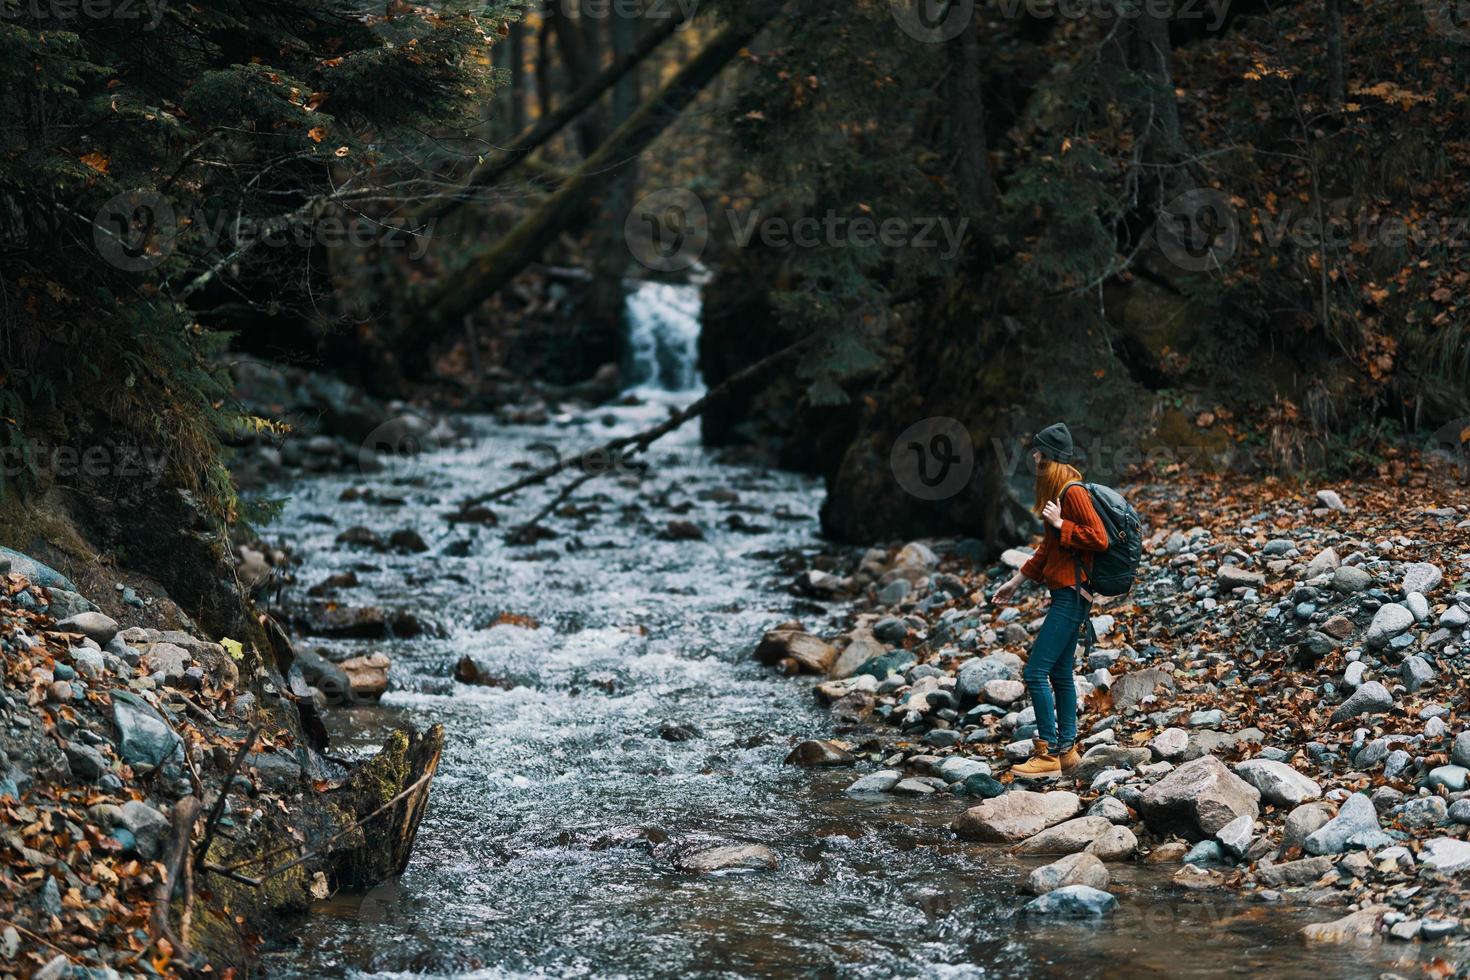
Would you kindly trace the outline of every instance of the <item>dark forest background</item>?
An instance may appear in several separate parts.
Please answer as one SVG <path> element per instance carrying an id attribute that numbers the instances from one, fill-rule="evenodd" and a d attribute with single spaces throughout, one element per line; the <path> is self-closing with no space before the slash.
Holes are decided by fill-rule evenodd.
<path id="1" fill-rule="evenodd" d="M 24 457 L 40 446 L 129 443 L 157 449 L 167 461 L 167 494 L 148 493 L 112 511 L 111 521 L 185 525 L 202 540 L 245 518 L 228 469 L 231 446 L 277 424 L 240 408 L 225 365 L 241 353 L 331 372 L 381 398 L 416 398 L 470 411 L 492 409 L 523 383 L 575 387 L 621 360 L 623 295 L 638 277 L 704 283 L 700 366 L 708 385 L 796 344 L 712 406 L 700 419 L 707 442 L 826 477 L 825 530 L 850 541 L 957 530 L 999 545 L 1022 533 L 1004 446 L 1058 417 L 1073 423 L 1090 474 L 1118 479 L 1123 462 L 1243 468 L 1296 476 L 1390 470 L 1405 447 L 1460 447 L 1470 436 L 1469 29 L 1448 0 L 1221 0 L 949 3 L 570 0 L 360 4 L 344 0 L 204 4 L 3 0 L 0 165 L 0 443 Z M 903 428 L 930 416 L 954 417 L 967 430 L 980 464 L 966 491 L 937 503 L 915 498 L 892 480 L 888 453 Z M 18 528 L 50 494 L 96 495 L 87 483 L 53 486 L 41 471 L 11 464 L 4 475 L 5 520 Z M 895 243 L 864 244 L 862 222 L 892 221 Z M 821 223 L 815 239 L 796 244 L 779 235 L 805 219 Z"/>

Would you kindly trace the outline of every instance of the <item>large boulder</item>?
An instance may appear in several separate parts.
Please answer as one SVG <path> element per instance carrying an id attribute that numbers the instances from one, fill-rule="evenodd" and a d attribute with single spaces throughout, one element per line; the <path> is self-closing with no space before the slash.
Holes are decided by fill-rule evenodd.
<path id="1" fill-rule="evenodd" d="M 1084 853 L 1072 853 L 1053 863 L 1033 870 L 1029 875 L 1023 890 L 1029 894 L 1042 895 L 1063 887 L 1075 885 L 1084 885 L 1097 889 L 1106 890 L 1111 876 L 1102 861 L 1093 855 Z"/>
<path id="2" fill-rule="evenodd" d="M 1110 691 L 1114 710 L 1120 713 L 1141 703 L 1147 696 L 1162 696 L 1175 690 L 1175 683 L 1172 676 L 1159 668 L 1148 668 L 1127 673 L 1116 679 L 1111 686 Z"/>
<path id="3" fill-rule="evenodd" d="M 1064 791 L 1042 792 L 1014 790 L 970 808 L 955 821 L 954 829 L 959 836 L 971 840 L 995 843 L 1019 842 L 1076 815 L 1081 809 L 1081 802 L 1076 794 Z"/>
<path id="4" fill-rule="evenodd" d="M 1114 826 L 1106 817 L 1094 816 L 1082 816 L 1064 822 L 1044 830 L 1025 840 L 1014 848 L 1017 853 L 1031 855 L 1072 854 L 1082 851 Z"/>
<path id="5" fill-rule="evenodd" d="M 1284 763 L 1258 757 L 1241 763 L 1235 767 L 1236 773 L 1260 792 L 1263 801 L 1277 807 L 1295 806 L 1321 797 L 1322 791 L 1319 784 Z"/>
<path id="6" fill-rule="evenodd" d="M 1257 789 L 1234 774 L 1217 758 L 1207 755 L 1178 767 L 1148 789 L 1140 799 L 1140 812 L 1150 828 L 1162 834 L 1177 834 L 1196 841 L 1210 837 L 1241 815 L 1258 816 L 1260 794 Z"/>
<path id="7" fill-rule="evenodd" d="M 1310 855 L 1325 855 L 1341 853 L 1351 849 L 1371 849 L 1387 845 L 1391 841 L 1380 828 L 1374 803 L 1365 795 L 1356 792 L 1345 800 L 1335 817 L 1305 838 L 1304 849 Z"/>

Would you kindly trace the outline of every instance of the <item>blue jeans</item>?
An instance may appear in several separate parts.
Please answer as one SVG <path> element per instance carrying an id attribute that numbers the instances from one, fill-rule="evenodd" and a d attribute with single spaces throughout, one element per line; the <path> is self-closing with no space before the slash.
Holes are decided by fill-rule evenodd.
<path id="1" fill-rule="evenodd" d="M 1077 739 L 1077 698 L 1074 680 L 1074 658 L 1080 632 L 1089 619 L 1090 602 L 1084 600 L 1075 588 L 1051 590 L 1051 604 L 1043 624 L 1032 646 L 1023 674 L 1036 713 L 1037 737 L 1059 752 L 1071 748 Z"/>

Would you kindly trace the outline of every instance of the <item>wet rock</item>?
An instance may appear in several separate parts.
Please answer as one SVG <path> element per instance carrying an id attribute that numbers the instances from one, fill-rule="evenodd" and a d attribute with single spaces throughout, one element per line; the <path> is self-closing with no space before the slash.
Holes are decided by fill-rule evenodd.
<path id="1" fill-rule="evenodd" d="M 819 740 L 807 740 L 796 745 L 784 760 L 785 764 L 803 767 L 840 767 L 853 765 L 856 761 L 855 757 L 843 748 L 829 741 Z"/>
<path id="2" fill-rule="evenodd" d="M 349 658 L 338 665 L 348 680 L 348 692 L 352 700 L 358 703 L 378 701 L 387 690 L 389 678 L 390 658 L 385 654 L 380 652 L 371 654 Z"/>
<path id="3" fill-rule="evenodd" d="M 1022 910 L 1025 914 L 1053 917 L 1101 917 L 1117 909 L 1117 899 L 1108 892 L 1085 885 L 1068 885 L 1048 892 L 1027 904 Z"/>
<path id="4" fill-rule="evenodd" d="M 99 612 L 84 612 L 60 621 L 56 624 L 56 628 L 61 631 L 85 635 L 101 646 L 105 646 L 119 631 L 119 625 L 111 618 Z"/>
<path id="5" fill-rule="evenodd" d="M 850 794 L 873 793 L 885 793 L 890 791 L 902 780 L 902 775 L 898 770 L 885 769 L 862 776 L 847 787 L 845 792 Z"/>
<path id="6" fill-rule="evenodd" d="M 394 531 L 390 536 L 387 544 L 392 548 L 400 552 L 411 553 L 420 553 L 428 551 L 429 547 L 420 534 L 412 529 L 405 528 Z"/>
<path id="7" fill-rule="evenodd" d="M 824 675 L 837 659 L 837 651 L 833 646 L 815 635 L 796 629 L 777 629 L 766 632 L 754 654 L 756 660 L 766 665 L 774 665 L 788 659 L 794 661 L 804 672 Z"/>
<path id="8" fill-rule="evenodd" d="M 65 745 L 64 752 L 72 773 L 80 779 L 89 782 L 99 779 L 109 768 L 106 760 L 96 748 L 73 741 Z"/>
<path id="9" fill-rule="evenodd" d="M 1359 717 L 1363 715 L 1386 712 L 1393 707 L 1393 698 L 1389 691 L 1378 681 L 1366 681 L 1352 695 L 1334 710 L 1330 720 L 1333 724 L 1346 719 Z"/>
<path id="10" fill-rule="evenodd" d="M 1039 792 L 1014 790 L 968 809 L 954 824 L 955 832 L 964 839 L 997 843 L 1019 842 L 1076 815 L 1081 809 L 1080 800 L 1075 794 L 1063 791 Z"/>
<path id="11" fill-rule="evenodd" d="M 324 694 L 329 704 L 339 704 L 345 700 L 350 690 L 350 683 L 346 673 L 341 667 L 312 650 L 304 647 L 295 650 L 295 664 L 301 668 L 303 679 Z"/>
<path id="12" fill-rule="evenodd" d="M 1140 704 L 1146 698 L 1152 696 L 1162 697 L 1165 693 L 1172 694 L 1176 688 L 1173 676 L 1158 668 L 1148 668 L 1127 673 L 1116 679 L 1110 689 L 1114 710 L 1120 713 Z"/>
<path id="13" fill-rule="evenodd" d="M 1378 609 L 1368 628 L 1365 641 L 1369 649 L 1380 649 L 1388 645 L 1391 640 L 1407 631 L 1414 624 L 1414 617 L 1408 609 L 1396 603 L 1386 603 Z"/>
<path id="14" fill-rule="evenodd" d="M 688 541 L 705 540 L 705 533 L 699 525 L 687 520 L 673 520 L 666 525 L 660 536 L 667 540 L 676 541 Z"/>
<path id="15" fill-rule="evenodd" d="M 778 865 L 778 859 L 774 851 L 764 845 L 725 845 L 709 848 L 682 856 L 677 863 L 679 870 L 691 873 L 709 873 L 734 870 L 774 870 Z"/>
<path id="16" fill-rule="evenodd" d="M 683 742 L 701 739 L 705 737 L 703 731 L 696 726 L 688 723 L 671 721 L 663 721 L 658 727 L 657 734 L 660 739 L 671 742 Z"/>
<path id="17" fill-rule="evenodd" d="M 1035 869 L 1031 872 L 1023 889 L 1027 894 L 1042 895 L 1060 888 L 1075 885 L 1082 885 L 1105 890 L 1109 883 L 1109 873 L 1101 860 L 1094 855 L 1083 853 L 1072 853 L 1051 864 Z"/>
<path id="18" fill-rule="evenodd" d="M 936 775 L 948 782 L 961 781 L 977 774 L 989 775 L 991 770 L 988 764 L 980 760 L 957 756 L 951 756 L 939 763 L 935 770 Z"/>
<path id="19" fill-rule="evenodd" d="M 123 762 L 135 767 L 158 768 L 182 749 L 182 742 L 157 712 L 139 697 L 127 691 L 115 690 L 111 692 L 114 724 L 118 733 L 117 746 L 118 753 Z"/>
<path id="20" fill-rule="evenodd" d="M 1171 881 L 1175 886 L 1191 890 L 1205 890 L 1218 888 L 1224 886 L 1225 878 L 1219 871 L 1204 867 L 1201 863 L 1189 862 L 1186 858 L 1186 863 L 1173 874 Z M 1209 844 L 1216 844 L 1210 840 Z"/>
<path id="21" fill-rule="evenodd" d="M 1024 840 L 1014 849 L 1016 853 L 1031 855 L 1062 854 L 1072 854 L 1083 850 L 1103 834 L 1112 829 L 1112 823 L 1103 817 L 1082 816 L 1055 825 Z"/>
<path id="22" fill-rule="evenodd" d="M 1387 905 L 1372 905 L 1333 921 L 1309 925 L 1301 929 L 1301 934 L 1308 942 L 1337 943 L 1348 943 L 1376 937 L 1381 930 L 1384 916 L 1393 910 Z"/>
<path id="23" fill-rule="evenodd" d="M 1119 862 L 1128 860 L 1136 851 L 1138 844 L 1135 834 L 1126 826 L 1115 825 L 1101 834 L 1085 847 L 1085 852 L 1093 855 L 1105 862 Z"/>
<path id="24" fill-rule="evenodd" d="M 1313 883 L 1334 869 L 1334 858 L 1324 855 L 1276 864 L 1263 863 L 1257 866 L 1256 875 L 1260 882 L 1271 887 L 1302 887 Z"/>
<path id="25" fill-rule="evenodd" d="M 1342 853 L 1352 849 L 1371 849 L 1388 845 L 1391 841 L 1380 829 L 1375 807 L 1367 796 L 1355 793 L 1345 800 L 1335 817 L 1306 837 L 1303 843 L 1304 850 L 1310 855 L 1326 855 Z"/>
<path id="26" fill-rule="evenodd" d="M 1319 784 L 1286 764 L 1261 758 L 1241 762 L 1235 768 L 1236 773 L 1259 791 L 1264 802 L 1279 807 L 1293 807 L 1321 797 L 1322 791 Z"/>
<path id="27" fill-rule="evenodd" d="M 1225 849 L 1216 839 L 1205 839 L 1195 844 L 1183 858 L 1185 863 L 1201 866 L 1227 864 L 1227 853 Z"/>
<path id="28" fill-rule="evenodd" d="M 1190 849 L 1185 843 L 1178 841 L 1168 841 L 1153 848 L 1144 859 L 1144 864 L 1176 863 L 1182 861 Z"/>
<path id="29" fill-rule="evenodd" d="M 1176 769 L 1146 791 L 1140 799 L 1141 815 L 1151 828 L 1162 833 L 1176 833 L 1194 840 L 1212 836 L 1231 821 L 1243 815 L 1257 817 L 1260 794 L 1255 788 L 1229 771 L 1227 767 L 1213 756 L 1203 756 Z"/>
<path id="30" fill-rule="evenodd" d="M 870 676 L 882 681 L 898 673 L 914 662 L 915 656 L 908 650 L 894 650 L 871 659 L 858 668 L 857 674 Z"/>
<path id="31" fill-rule="evenodd" d="M 365 526 L 358 525 L 349 528 L 338 534 L 335 540 L 337 544 L 353 547 L 364 547 L 376 551 L 386 551 L 386 546 L 377 533 Z"/>

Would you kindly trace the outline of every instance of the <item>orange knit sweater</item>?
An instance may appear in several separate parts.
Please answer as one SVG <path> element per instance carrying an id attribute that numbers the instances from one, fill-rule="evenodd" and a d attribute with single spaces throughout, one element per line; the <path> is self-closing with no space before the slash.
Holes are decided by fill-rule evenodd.
<path id="1" fill-rule="evenodd" d="M 1050 589 L 1068 588 L 1077 585 L 1076 562 L 1079 558 L 1085 572 L 1090 572 L 1093 552 L 1106 550 L 1109 545 L 1107 531 L 1092 503 L 1091 496 L 1085 487 L 1074 484 L 1064 492 L 1061 503 L 1063 521 L 1059 530 L 1045 523 L 1042 544 L 1021 569 L 1022 574 Z"/>

